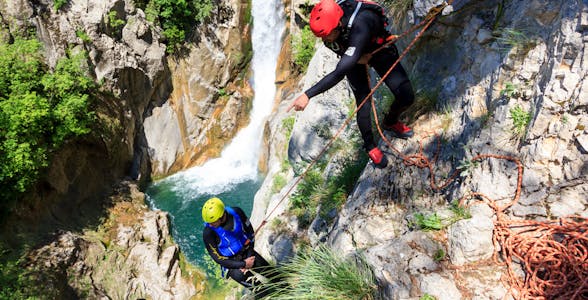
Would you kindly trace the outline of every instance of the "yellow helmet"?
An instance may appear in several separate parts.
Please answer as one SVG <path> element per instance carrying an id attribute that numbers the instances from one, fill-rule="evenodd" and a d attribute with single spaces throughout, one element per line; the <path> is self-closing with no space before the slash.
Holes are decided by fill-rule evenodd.
<path id="1" fill-rule="evenodd" d="M 213 197 L 206 201 L 202 209 L 202 217 L 205 222 L 210 223 L 214 222 L 221 218 L 224 214 L 225 206 L 223 202 L 219 198 Z"/>

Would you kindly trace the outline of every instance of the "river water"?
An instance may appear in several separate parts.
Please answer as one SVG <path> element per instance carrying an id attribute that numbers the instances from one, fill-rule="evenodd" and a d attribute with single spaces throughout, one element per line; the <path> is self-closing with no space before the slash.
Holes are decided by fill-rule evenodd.
<path id="1" fill-rule="evenodd" d="M 220 197 L 226 205 L 242 207 L 249 216 L 252 209 L 254 196 L 260 186 L 263 179 L 258 170 L 258 162 L 265 119 L 271 113 L 276 90 L 275 83 L 275 72 L 284 29 L 284 18 L 281 0 L 252 0 L 253 29 L 252 33 L 253 55 L 251 65 L 253 72 L 252 84 L 255 94 L 249 124 L 243 128 L 222 152 L 220 157 L 209 161 L 203 165 L 183 171 L 153 183 L 147 190 L 148 202 L 152 209 L 160 209 L 169 213 L 172 226 L 172 235 L 189 261 L 206 271 L 208 275 L 213 275 L 219 266 L 211 264 L 201 238 L 204 225 L 201 216 L 201 209 L 204 202 L 211 197 Z"/>

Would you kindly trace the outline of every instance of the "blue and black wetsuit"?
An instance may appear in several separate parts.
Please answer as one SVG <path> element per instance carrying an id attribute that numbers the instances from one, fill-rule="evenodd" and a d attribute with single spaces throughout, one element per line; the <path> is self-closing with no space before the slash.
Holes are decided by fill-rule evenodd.
<path id="1" fill-rule="evenodd" d="M 351 28 L 346 28 L 351 16 L 348 10 L 344 10 L 344 14 L 341 20 L 341 33 L 334 43 L 325 43 L 325 45 L 341 57 L 335 70 L 330 73 L 304 93 L 310 98 L 322 93 L 333 87 L 346 76 L 355 95 L 357 106 L 369 94 L 370 90 L 366 66 L 358 63 L 361 57 L 372 52 L 381 46 L 381 40 L 386 38 L 384 25 L 380 16 L 372 10 L 362 9 L 354 16 Z M 400 114 L 414 103 L 414 94 L 407 73 L 398 63 L 385 80 L 385 84 L 395 96 L 395 100 L 391 106 L 388 113 L 384 118 L 384 123 L 391 125 L 397 122 Z M 399 57 L 397 49 L 394 45 L 390 45 L 373 55 L 367 64 L 374 68 L 380 76 L 384 75 Z M 367 103 L 357 112 L 357 122 L 364 141 L 364 148 L 369 151 L 376 146 L 373 138 L 369 103 Z"/>
<path id="2" fill-rule="evenodd" d="M 243 210 L 238 207 L 225 207 L 226 220 L 217 229 L 206 223 L 203 233 L 203 240 L 206 248 L 211 257 L 222 267 L 227 270 L 227 275 L 245 287 L 250 288 L 261 284 L 254 276 L 251 272 L 243 272 L 240 270 L 246 266 L 244 259 L 255 255 L 255 261 L 253 267 L 255 271 L 269 278 L 273 281 L 273 277 L 277 275 L 275 268 L 268 263 L 265 259 L 254 250 L 253 239 L 254 230 L 249 220 Z M 256 294 L 260 298 L 269 292 L 269 291 L 262 289 Z"/>

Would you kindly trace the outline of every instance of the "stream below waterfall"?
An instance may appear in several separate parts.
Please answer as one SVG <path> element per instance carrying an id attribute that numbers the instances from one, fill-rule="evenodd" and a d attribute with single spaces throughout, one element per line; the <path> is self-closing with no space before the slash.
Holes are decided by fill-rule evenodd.
<path id="1" fill-rule="evenodd" d="M 173 238 L 191 263 L 204 270 L 209 277 L 209 281 L 214 281 L 214 276 L 219 268 L 209 257 L 202 241 L 202 232 L 204 225 L 201 215 L 201 208 L 205 201 L 211 197 L 220 197 L 228 206 L 239 206 L 250 216 L 253 206 L 253 199 L 263 180 L 263 175 L 258 172 L 258 163 L 264 123 L 272 110 L 276 90 L 275 83 L 275 74 L 278 56 L 281 48 L 284 25 L 283 7 L 280 0 L 252 0 L 253 28 L 252 34 L 253 54 L 251 65 L 253 72 L 252 85 L 255 92 L 249 124 L 239 132 L 231 142 L 222 152 L 220 157 L 210 160 L 203 165 L 188 169 L 153 183 L 146 191 L 148 202 L 152 209 L 159 209 L 169 213 Z"/>

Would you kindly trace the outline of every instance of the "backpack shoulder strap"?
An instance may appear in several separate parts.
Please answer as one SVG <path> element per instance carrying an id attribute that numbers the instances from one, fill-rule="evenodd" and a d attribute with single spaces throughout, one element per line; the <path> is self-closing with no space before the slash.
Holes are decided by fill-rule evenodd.
<path id="1" fill-rule="evenodd" d="M 346 26 L 347 29 L 351 29 L 354 20 L 356 16 L 360 10 L 363 3 L 361 1 L 349 0 L 338 0 L 336 3 L 340 6 L 345 10 L 351 8 L 349 7 L 355 4 L 355 7 L 353 11 L 349 17 L 349 19 Z"/>

